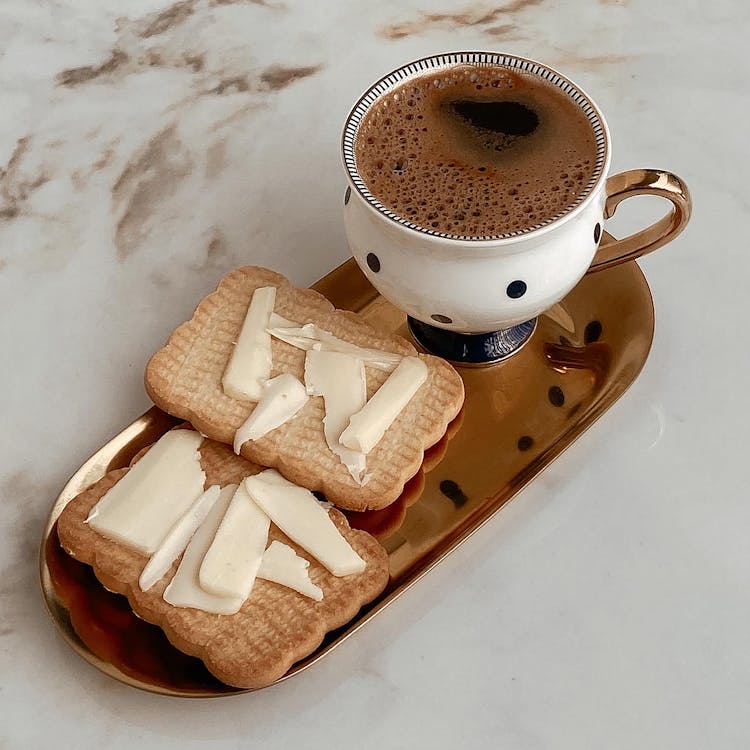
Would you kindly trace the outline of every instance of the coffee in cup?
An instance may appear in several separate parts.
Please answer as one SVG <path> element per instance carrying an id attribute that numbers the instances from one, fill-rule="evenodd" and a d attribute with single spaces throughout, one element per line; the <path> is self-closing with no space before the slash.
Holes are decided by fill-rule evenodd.
<path id="1" fill-rule="evenodd" d="M 464 64 L 423 73 L 387 91 L 370 106 L 359 125 L 355 142 L 355 155 L 358 172 L 372 195 L 386 208 L 410 223 L 441 235 L 486 238 L 529 232 L 565 214 L 589 193 L 601 172 L 601 163 L 597 166 L 598 145 L 593 120 L 563 88 L 538 76 L 509 66 Z"/>

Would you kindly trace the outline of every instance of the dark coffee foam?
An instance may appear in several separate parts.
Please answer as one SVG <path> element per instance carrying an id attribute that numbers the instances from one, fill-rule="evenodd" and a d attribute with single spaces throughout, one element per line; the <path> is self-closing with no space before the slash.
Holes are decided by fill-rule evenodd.
<path id="1" fill-rule="evenodd" d="M 370 192 L 387 208 L 412 223 L 437 232 L 481 238 L 516 232 L 535 226 L 567 210 L 585 190 L 594 172 L 597 148 L 593 127 L 580 107 L 558 87 L 538 77 L 506 67 L 461 65 L 408 80 L 377 100 L 364 115 L 356 134 L 355 153 L 357 169 Z"/>

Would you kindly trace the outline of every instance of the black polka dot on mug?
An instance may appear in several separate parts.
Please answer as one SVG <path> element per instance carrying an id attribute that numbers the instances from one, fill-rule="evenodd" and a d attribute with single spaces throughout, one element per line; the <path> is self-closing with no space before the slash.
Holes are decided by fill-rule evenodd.
<path id="1" fill-rule="evenodd" d="M 506 291 L 507 296 L 512 299 L 517 299 L 521 297 L 525 294 L 527 290 L 527 286 L 525 282 L 521 280 L 514 280 L 507 286 Z"/>
<path id="2" fill-rule="evenodd" d="M 595 243 L 598 243 L 600 239 L 601 235 L 601 225 L 602 224 L 598 223 L 595 225 L 594 232 L 594 239 Z"/>
<path id="3" fill-rule="evenodd" d="M 368 253 L 366 257 L 366 261 L 368 266 L 373 273 L 378 273 L 381 268 L 381 264 L 378 256 L 373 253 Z"/>
<path id="4" fill-rule="evenodd" d="M 344 205 L 346 206 L 349 202 L 351 195 L 351 187 L 347 187 L 345 192 L 344 201 Z"/>
<path id="5" fill-rule="evenodd" d="M 445 324 L 449 324 L 453 322 L 450 317 L 442 314 L 432 314 L 431 317 L 434 321 Z"/>

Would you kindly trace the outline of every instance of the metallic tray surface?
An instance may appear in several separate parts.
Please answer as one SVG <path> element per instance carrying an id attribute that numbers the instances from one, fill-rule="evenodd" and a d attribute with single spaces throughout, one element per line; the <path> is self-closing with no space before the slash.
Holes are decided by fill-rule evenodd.
<path id="1" fill-rule="evenodd" d="M 442 441 L 426 453 L 422 469 L 406 486 L 403 496 L 386 510 L 348 515 L 352 525 L 374 532 L 389 553 L 390 581 L 384 592 L 345 626 L 328 634 L 315 652 L 292 667 L 282 681 L 311 666 L 390 604 L 497 512 L 532 478 L 545 468 L 618 399 L 638 375 L 649 353 L 654 331 L 653 305 L 647 282 L 635 261 L 585 277 L 563 301 L 541 317 L 529 343 L 510 359 L 492 367 L 459 369 L 466 387 L 466 404 Z M 123 596 L 105 591 L 89 567 L 73 560 L 60 549 L 55 532 L 55 523 L 66 503 L 110 470 L 125 466 L 136 453 L 179 422 L 154 406 L 94 454 L 69 480 L 51 509 L 40 552 L 40 571 L 43 596 L 53 620 L 70 646 L 91 664 L 117 680 L 151 692 L 184 697 L 216 697 L 245 691 L 225 686 L 209 674 L 201 662 L 174 649 L 160 629 L 136 618 Z M 356 311 L 377 327 L 409 337 L 405 315 L 376 293 L 351 258 L 313 286 L 340 308 Z"/>

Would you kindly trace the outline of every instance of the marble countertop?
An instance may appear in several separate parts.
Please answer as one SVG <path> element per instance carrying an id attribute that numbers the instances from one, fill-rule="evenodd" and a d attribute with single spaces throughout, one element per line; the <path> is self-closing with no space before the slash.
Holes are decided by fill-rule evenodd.
<path id="1" fill-rule="evenodd" d="M 639 0 L 506 0 L 502 2 L 223 0 L 69 2 L 6 0 L 0 5 L 0 316 L 4 431 L 1 469 L 0 746 L 97 748 L 338 747 L 356 738 L 356 747 L 658 748 L 735 749 L 750 743 L 750 587 L 750 505 L 742 471 L 750 434 L 748 332 L 739 318 L 750 262 L 740 228 L 750 217 L 746 169 L 748 100 L 746 52 L 750 7 L 732 0 L 705 3 Z M 228 269 L 244 263 L 268 264 L 306 285 L 348 256 L 340 212 L 344 180 L 337 151 L 341 124 L 356 95 L 381 74 L 412 58 L 449 49 L 496 49 L 542 59 L 582 84 L 607 114 L 614 141 L 613 171 L 642 165 L 671 168 L 686 178 L 695 199 L 694 220 L 676 243 L 642 261 L 656 304 L 655 346 L 640 379 L 617 405 L 489 524 L 393 606 L 313 669 L 261 693 L 217 701 L 189 702 L 143 694 L 104 677 L 68 649 L 45 614 L 37 583 L 36 553 L 51 500 L 81 461 L 147 407 L 141 374 L 147 357 Z M 611 231 L 618 233 L 653 209 L 624 207 Z"/>

